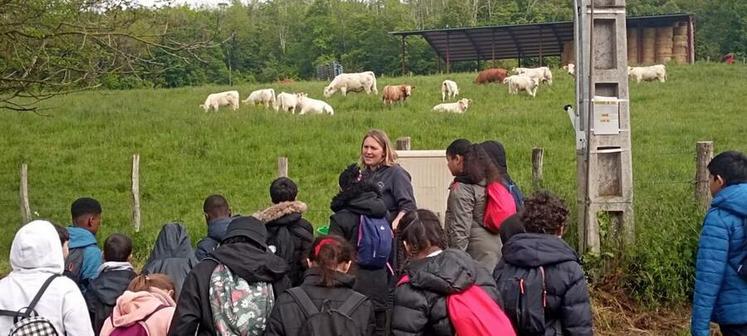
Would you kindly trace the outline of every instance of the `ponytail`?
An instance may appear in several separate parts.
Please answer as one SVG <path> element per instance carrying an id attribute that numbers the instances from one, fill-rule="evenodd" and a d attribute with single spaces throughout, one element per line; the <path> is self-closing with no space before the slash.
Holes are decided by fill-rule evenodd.
<path id="1" fill-rule="evenodd" d="M 334 286 L 338 265 L 342 263 L 353 261 L 355 253 L 352 246 L 346 241 L 340 237 L 334 235 L 320 236 L 313 242 L 309 256 L 309 260 L 315 263 L 319 269 L 322 277 L 322 282 L 323 286 L 328 287 Z"/>
<path id="2" fill-rule="evenodd" d="M 171 291 L 173 300 L 175 297 L 175 285 L 167 275 L 158 273 L 153 274 L 141 274 L 135 277 L 130 283 L 127 290 L 135 292 L 142 291 L 146 291 L 150 292 L 152 288 L 157 288 L 167 292 Z"/>

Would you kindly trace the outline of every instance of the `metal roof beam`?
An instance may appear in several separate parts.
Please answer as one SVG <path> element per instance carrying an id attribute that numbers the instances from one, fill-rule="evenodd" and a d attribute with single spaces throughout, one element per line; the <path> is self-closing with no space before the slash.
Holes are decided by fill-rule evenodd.
<path id="1" fill-rule="evenodd" d="M 520 56 L 519 57 L 524 54 L 520 43 L 519 42 L 514 33 L 510 27 L 506 27 L 506 30 L 509 35 L 513 41 L 517 50 L 518 50 Z"/>

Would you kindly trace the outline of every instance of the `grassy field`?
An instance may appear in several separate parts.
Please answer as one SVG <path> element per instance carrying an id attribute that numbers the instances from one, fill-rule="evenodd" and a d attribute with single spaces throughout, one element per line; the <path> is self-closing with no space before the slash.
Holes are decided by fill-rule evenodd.
<path id="1" fill-rule="evenodd" d="M 137 260 L 144 261 L 162 223 L 177 220 L 186 224 L 194 241 L 206 233 L 200 204 L 211 193 L 222 193 L 228 198 L 235 213 L 250 214 L 269 205 L 268 185 L 276 173 L 277 156 L 288 156 L 291 176 L 300 186 L 299 198 L 310 205 L 309 219 L 318 226 L 326 223 L 330 212 L 327 205 L 337 190 L 337 174 L 357 158 L 362 134 L 369 128 L 383 128 L 391 137 L 412 136 L 413 149 L 444 149 L 453 139 L 462 137 L 474 140 L 499 139 L 506 145 L 511 175 L 526 191 L 530 191 L 530 154 L 533 146 L 545 147 L 545 187 L 575 205 L 575 157 L 573 133 L 562 106 L 574 100 L 573 79 L 556 69 L 554 86 L 541 86 L 536 100 L 524 95 L 508 96 L 505 86 L 472 84 L 473 73 L 379 79 L 379 88 L 391 83 L 415 84 L 414 95 L 405 105 L 383 108 L 379 96 L 356 94 L 344 97 L 338 95 L 328 100 L 337 114 L 297 116 L 243 105 L 239 111 L 222 110 L 217 113 L 204 113 L 198 106 L 207 94 L 230 87 L 199 87 L 164 90 L 96 91 L 58 97 L 44 103 L 46 117 L 28 113 L 3 112 L 2 121 L 0 167 L 0 251 L 6 256 L 14 233 L 21 223 L 18 205 L 19 167 L 24 162 L 29 164 L 30 203 L 34 216 L 63 224 L 69 223 L 69 205 L 76 197 L 88 195 L 100 199 L 104 208 L 104 224 L 98 236 L 100 242 L 112 232 L 123 232 L 135 236 Z M 747 67 L 702 63 L 694 66 L 670 67 L 668 83 L 630 84 L 633 145 L 636 220 L 638 240 L 626 278 L 629 288 L 650 301 L 683 300 L 689 291 L 692 259 L 702 214 L 693 206 L 694 147 L 697 140 L 714 140 L 717 151 L 732 149 L 747 151 L 744 92 L 747 87 Z M 462 97 L 473 98 L 473 106 L 463 115 L 430 112 L 433 105 L 440 102 L 439 83 L 447 77 L 458 81 Z M 130 226 L 130 173 L 132 153 L 140 153 L 143 229 L 137 234 Z M 277 91 L 303 91 L 320 98 L 324 82 L 300 82 L 289 84 L 238 85 L 243 99 L 253 88 L 272 87 Z M 8 271 L 7 257 L 0 258 L 0 273 Z M 678 274 L 683 281 L 671 281 L 672 274 Z M 659 286 L 666 286 L 663 298 Z"/>

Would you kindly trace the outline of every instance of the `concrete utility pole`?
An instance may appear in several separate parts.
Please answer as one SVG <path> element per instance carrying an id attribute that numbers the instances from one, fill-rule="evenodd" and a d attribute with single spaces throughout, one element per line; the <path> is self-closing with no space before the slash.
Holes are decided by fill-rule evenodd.
<path id="1" fill-rule="evenodd" d="M 576 92 L 577 122 L 571 115 L 576 131 L 577 169 L 577 200 L 579 219 L 579 248 L 581 253 L 600 253 L 602 246 L 601 233 L 606 232 L 606 242 L 615 242 L 614 246 L 604 245 L 615 251 L 632 243 L 635 237 L 634 226 L 631 139 L 627 66 L 626 1 L 622 0 L 575 0 L 576 82 Z"/>

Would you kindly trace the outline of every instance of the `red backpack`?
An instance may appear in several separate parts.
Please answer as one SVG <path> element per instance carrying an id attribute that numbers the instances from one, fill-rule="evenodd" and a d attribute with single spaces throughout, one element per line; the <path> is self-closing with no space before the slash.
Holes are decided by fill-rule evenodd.
<path id="1" fill-rule="evenodd" d="M 516 213 L 516 203 L 514 198 L 510 191 L 502 184 L 498 182 L 491 182 L 485 187 L 486 195 L 486 204 L 483 219 L 483 227 L 493 233 L 498 233 L 504 220 Z"/>
<path id="2" fill-rule="evenodd" d="M 493 299 L 480 287 L 475 285 L 472 285 L 465 290 L 459 293 L 452 294 L 447 296 L 446 301 L 447 311 L 449 319 L 455 331 L 455 336 L 469 336 L 473 335 L 488 336 L 517 336 L 510 321 L 507 316 Z M 398 281 L 397 286 L 404 284 L 409 282 L 409 276 L 405 275 Z"/>

